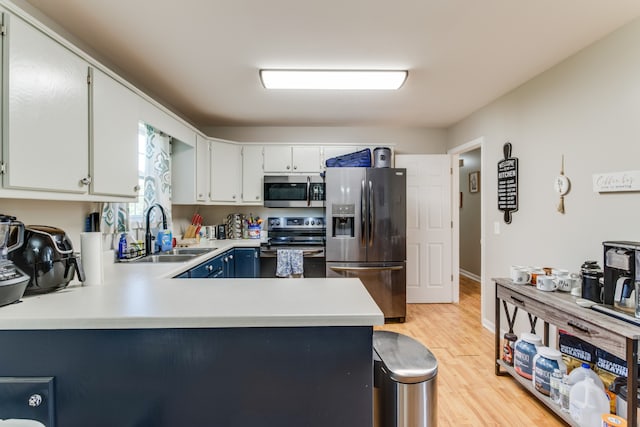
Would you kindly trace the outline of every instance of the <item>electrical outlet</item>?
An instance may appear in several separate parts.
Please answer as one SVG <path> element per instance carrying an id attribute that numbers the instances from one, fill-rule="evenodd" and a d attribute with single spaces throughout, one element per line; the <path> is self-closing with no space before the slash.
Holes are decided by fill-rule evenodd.
<path id="1" fill-rule="evenodd" d="M 499 221 L 495 221 L 494 224 L 494 233 L 495 235 L 499 235 L 500 233 L 500 223 Z"/>
<path id="2" fill-rule="evenodd" d="M 24 419 L 40 421 L 45 427 L 54 427 L 55 418 L 54 391 L 54 377 L 0 377 L 0 419 Z"/>

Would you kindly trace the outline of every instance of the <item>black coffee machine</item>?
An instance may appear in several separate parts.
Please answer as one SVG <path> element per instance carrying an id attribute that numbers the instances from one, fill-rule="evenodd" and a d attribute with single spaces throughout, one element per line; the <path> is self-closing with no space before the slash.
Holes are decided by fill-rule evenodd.
<path id="1" fill-rule="evenodd" d="M 603 243 L 604 255 L 604 278 L 603 303 L 612 307 L 617 311 L 627 312 L 633 316 L 636 315 L 638 302 L 638 293 L 636 289 L 636 283 L 640 283 L 640 242 L 618 241 L 607 241 Z"/>

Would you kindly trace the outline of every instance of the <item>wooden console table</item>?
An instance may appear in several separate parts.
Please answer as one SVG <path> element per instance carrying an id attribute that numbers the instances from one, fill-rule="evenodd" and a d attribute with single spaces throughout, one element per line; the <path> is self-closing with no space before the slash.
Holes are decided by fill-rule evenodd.
<path id="1" fill-rule="evenodd" d="M 640 338 L 640 328 L 632 324 L 587 308 L 580 307 L 576 303 L 577 297 L 561 292 L 545 292 L 537 290 L 535 286 L 513 284 L 510 279 L 494 278 L 495 286 L 495 375 L 509 374 L 567 423 L 573 426 L 578 426 L 569 414 L 561 411 L 559 406 L 534 388 L 532 382 L 520 376 L 513 367 L 502 361 L 501 305 L 508 311 L 508 306 L 500 301 L 507 302 L 514 306 L 514 318 L 518 309 L 527 311 L 532 330 L 538 318 L 544 321 L 543 343 L 549 345 L 549 323 L 608 352 L 627 361 L 628 373 L 627 386 L 629 398 L 627 408 L 627 416 L 628 426 L 636 426 L 638 421 L 637 412 L 637 401 L 633 398 L 638 385 L 638 342 Z"/>

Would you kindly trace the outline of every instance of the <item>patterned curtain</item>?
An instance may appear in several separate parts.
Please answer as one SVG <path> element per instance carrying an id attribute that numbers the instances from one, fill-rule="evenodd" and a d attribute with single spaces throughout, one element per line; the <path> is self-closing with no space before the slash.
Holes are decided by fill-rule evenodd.
<path id="1" fill-rule="evenodd" d="M 129 230 L 129 203 L 103 203 L 101 210 L 101 218 L 100 231 L 104 234 L 118 234 Z"/>
<path id="2" fill-rule="evenodd" d="M 146 213 L 149 207 L 157 203 L 163 207 L 167 216 L 168 227 L 171 228 L 171 169 L 170 146 L 171 138 L 168 136 L 155 130 L 152 126 L 146 125 L 145 173 L 144 174 L 144 212 Z M 158 209 L 154 209 L 151 213 L 150 219 L 152 224 L 157 224 L 161 222 L 162 216 Z"/>

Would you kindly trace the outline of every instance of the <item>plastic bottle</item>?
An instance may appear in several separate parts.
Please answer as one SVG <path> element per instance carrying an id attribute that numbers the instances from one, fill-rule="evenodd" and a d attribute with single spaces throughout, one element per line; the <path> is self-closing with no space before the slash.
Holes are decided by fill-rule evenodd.
<path id="1" fill-rule="evenodd" d="M 551 375 L 550 380 L 550 399 L 555 403 L 559 405 L 560 403 L 560 389 L 562 381 L 563 374 L 560 370 L 556 368 Z"/>
<path id="2" fill-rule="evenodd" d="M 126 233 L 122 233 L 119 241 L 118 250 L 118 257 L 119 259 L 123 259 L 127 257 L 127 250 L 128 246 L 127 241 L 127 237 Z"/>
<path id="3" fill-rule="evenodd" d="M 569 377 L 569 384 L 574 385 L 583 380 L 587 378 L 592 378 L 595 384 L 604 390 L 604 385 L 602 381 L 599 377 L 596 372 L 593 371 L 588 363 L 583 362 L 581 366 L 575 368 L 570 372 Z"/>
<path id="4" fill-rule="evenodd" d="M 560 384 L 560 404 L 562 412 L 569 412 L 570 408 L 570 396 L 571 386 L 568 382 L 569 376 L 570 375 L 564 374 L 562 378 L 562 382 Z"/>
<path id="5" fill-rule="evenodd" d="M 606 414 L 610 412 L 609 401 L 603 388 L 597 385 L 590 376 L 572 386 L 570 394 L 570 416 L 582 427 L 601 427 L 601 415 Z"/>

